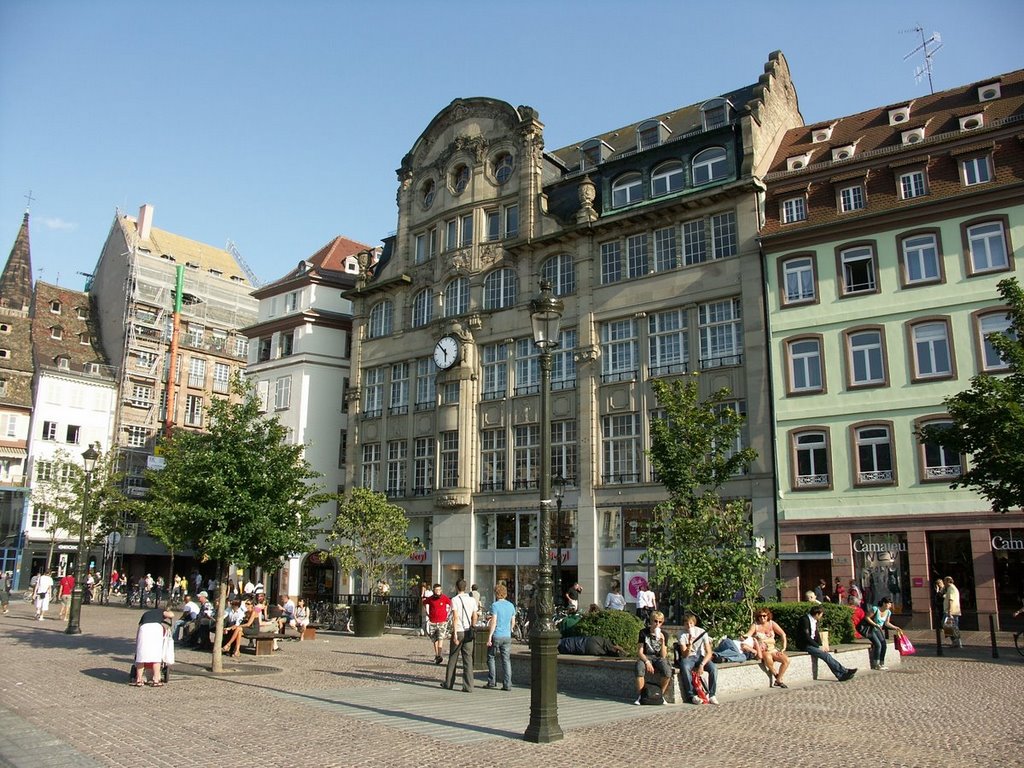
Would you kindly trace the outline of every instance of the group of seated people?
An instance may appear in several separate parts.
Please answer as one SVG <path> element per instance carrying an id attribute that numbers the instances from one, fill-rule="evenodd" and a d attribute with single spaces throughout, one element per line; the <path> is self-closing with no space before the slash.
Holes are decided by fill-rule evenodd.
<path id="1" fill-rule="evenodd" d="M 242 639 L 265 633 L 284 634 L 289 627 L 297 632 L 299 641 L 303 639 L 303 631 L 309 623 L 309 610 L 302 597 L 296 602 L 282 594 L 280 604 L 270 605 L 264 592 L 251 595 L 235 596 L 230 599 L 224 615 L 224 628 L 221 645 L 222 651 L 236 657 L 240 656 Z M 195 601 L 187 597 L 180 617 L 171 628 L 174 641 L 202 649 L 212 649 L 214 629 L 216 625 L 214 607 L 209 601 L 207 592 L 201 590 Z"/>

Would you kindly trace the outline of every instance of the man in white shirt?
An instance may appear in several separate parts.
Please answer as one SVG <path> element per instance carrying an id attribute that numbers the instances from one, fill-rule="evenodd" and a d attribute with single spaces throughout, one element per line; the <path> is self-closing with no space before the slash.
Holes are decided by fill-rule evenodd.
<path id="1" fill-rule="evenodd" d="M 172 637 L 175 643 L 180 642 L 181 638 L 181 630 L 188 624 L 198 618 L 200 609 L 198 604 L 189 597 L 182 608 L 182 612 L 180 618 L 176 620 L 172 628 Z"/>
<path id="2" fill-rule="evenodd" d="M 37 620 L 44 620 L 46 611 L 48 610 L 51 592 L 54 582 L 52 577 L 45 570 L 40 569 L 34 588 L 35 592 L 35 600 L 36 616 Z"/>
<path id="3" fill-rule="evenodd" d="M 463 671 L 463 692 L 471 693 L 473 688 L 473 667 L 474 627 L 477 623 L 479 608 L 477 602 L 466 590 L 467 585 L 465 579 L 459 579 L 457 583 L 457 595 L 451 599 L 453 610 L 453 633 L 450 640 L 449 655 L 446 670 L 446 678 L 441 687 L 454 689 L 456 669 L 461 656 Z"/>
<path id="4" fill-rule="evenodd" d="M 703 700 L 696 694 L 693 679 L 694 672 L 701 677 L 706 670 L 708 674 L 708 684 L 706 688 L 709 704 L 718 705 L 716 694 L 717 686 L 717 668 L 712 660 L 713 648 L 707 631 L 697 626 L 697 616 L 691 612 L 685 612 L 684 617 L 684 624 L 679 637 L 681 660 L 681 668 L 686 698 L 694 704 L 704 704 Z"/>
<path id="5" fill-rule="evenodd" d="M 813 604 L 808 613 L 801 617 L 798 627 L 798 641 L 809 655 L 824 662 L 841 683 L 852 679 L 857 672 L 857 668 L 846 668 L 833 656 L 821 648 L 819 626 L 824 610 L 821 604 Z"/>

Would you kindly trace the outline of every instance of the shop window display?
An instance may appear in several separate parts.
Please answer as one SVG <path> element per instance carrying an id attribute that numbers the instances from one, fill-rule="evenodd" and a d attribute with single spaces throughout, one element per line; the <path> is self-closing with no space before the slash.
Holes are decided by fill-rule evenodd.
<path id="1" fill-rule="evenodd" d="M 855 578 L 861 589 L 868 604 L 875 605 L 883 598 L 888 597 L 893 603 L 893 610 L 898 614 L 910 614 L 911 608 L 909 561 L 907 555 L 907 540 L 905 534 L 883 533 L 856 534 L 852 540 L 854 556 Z"/>

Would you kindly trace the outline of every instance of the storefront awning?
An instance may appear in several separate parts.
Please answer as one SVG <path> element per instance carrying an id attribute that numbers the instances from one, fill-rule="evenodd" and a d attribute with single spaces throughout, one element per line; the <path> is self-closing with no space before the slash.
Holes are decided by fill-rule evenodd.
<path id="1" fill-rule="evenodd" d="M 18 447 L 0 446 L 0 458 L 24 458 L 27 454 L 26 449 Z"/>

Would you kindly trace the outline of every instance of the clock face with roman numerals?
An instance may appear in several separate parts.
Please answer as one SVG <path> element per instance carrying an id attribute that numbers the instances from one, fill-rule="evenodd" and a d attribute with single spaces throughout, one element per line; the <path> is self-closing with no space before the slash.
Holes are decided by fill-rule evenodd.
<path id="1" fill-rule="evenodd" d="M 452 367 L 458 362 L 460 351 L 460 345 L 458 339 L 453 336 L 448 335 L 443 337 L 436 343 L 433 354 L 433 359 L 437 367 L 442 370 L 446 370 Z"/>

